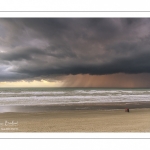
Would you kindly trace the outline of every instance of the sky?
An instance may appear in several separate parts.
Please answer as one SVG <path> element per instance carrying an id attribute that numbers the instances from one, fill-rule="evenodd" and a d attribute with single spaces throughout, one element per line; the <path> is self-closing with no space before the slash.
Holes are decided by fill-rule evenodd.
<path id="1" fill-rule="evenodd" d="M 150 87 L 150 18 L 0 18 L 0 87 L 125 87 L 129 88 L 136 87 Z"/>

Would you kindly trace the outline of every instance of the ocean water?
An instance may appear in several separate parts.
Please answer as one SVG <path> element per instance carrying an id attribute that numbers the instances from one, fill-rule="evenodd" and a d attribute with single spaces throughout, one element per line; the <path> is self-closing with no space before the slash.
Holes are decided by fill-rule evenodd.
<path id="1" fill-rule="evenodd" d="M 150 103 L 150 89 L 112 89 L 92 88 L 0 88 L 0 106 L 14 106 L 18 105 L 22 106 L 26 106 L 33 105 L 31 106 L 42 105 L 56 105 L 77 104 L 84 104 L 103 103 L 126 102 L 130 103 L 131 102 L 141 102 L 145 101 L 145 102 L 149 101 Z"/>

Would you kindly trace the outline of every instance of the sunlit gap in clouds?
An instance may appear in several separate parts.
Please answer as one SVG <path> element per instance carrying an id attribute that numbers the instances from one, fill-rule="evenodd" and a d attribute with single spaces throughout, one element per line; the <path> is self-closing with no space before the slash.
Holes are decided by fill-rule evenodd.
<path id="1" fill-rule="evenodd" d="M 32 81 L 23 81 L 25 80 L 20 81 L 8 82 L 0 82 L 0 87 L 61 87 L 62 86 L 62 82 L 60 81 L 56 81 L 50 82 L 42 79 L 41 81 L 34 80 Z"/>
<path id="2" fill-rule="evenodd" d="M 0 87 L 111 87 L 109 88 L 116 87 L 128 88 L 143 87 L 150 87 L 150 82 L 148 79 L 150 78 L 150 74 L 129 74 L 117 73 L 119 74 L 103 75 L 91 75 L 87 74 L 69 75 L 59 77 L 59 79 L 54 81 L 49 81 L 48 79 L 36 80 L 32 80 L 28 81 L 26 80 L 7 82 L 0 82 Z"/>

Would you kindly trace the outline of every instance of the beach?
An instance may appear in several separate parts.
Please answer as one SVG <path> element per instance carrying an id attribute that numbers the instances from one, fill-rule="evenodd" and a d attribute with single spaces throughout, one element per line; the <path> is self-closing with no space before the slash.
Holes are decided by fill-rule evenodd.
<path id="1" fill-rule="evenodd" d="M 0 88 L 0 132 L 150 132 L 150 89 L 112 89 L 90 88 Z M 129 107 L 129 113 L 124 110 Z"/>
<path id="2" fill-rule="evenodd" d="M 118 109 L 112 110 L 114 109 L 96 110 L 59 110 L 40 112 L 26 112 L 0 113 L 0 132 L 150 132 L 150 108 L 140 108 L 136 109 L 130 109 L 129 113 L 124 110 L 125 109 Z"/>

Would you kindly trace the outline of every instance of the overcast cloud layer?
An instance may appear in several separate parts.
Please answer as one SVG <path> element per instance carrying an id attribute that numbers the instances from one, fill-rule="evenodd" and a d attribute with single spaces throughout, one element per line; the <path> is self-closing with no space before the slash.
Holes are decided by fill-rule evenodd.
<path id="1" fill-rule="evenodd" d="M 37 18 L 23 19 L 11 19 L 0 19 L 0 81 L 12 81 L 30 79 L 53 78 L 60 75 L 79 74 L 101 75 L 119 73 L 135 74 L 142 73 L 150 73 L 150 19 L 145 18 L 141 19 L 110 18 L 106 19 L 96 18 L 89 19 L 79 18 L 81 19 L 71 18 L 66 19 L 64 18 L 46 18 L 41 19 Z"/>

